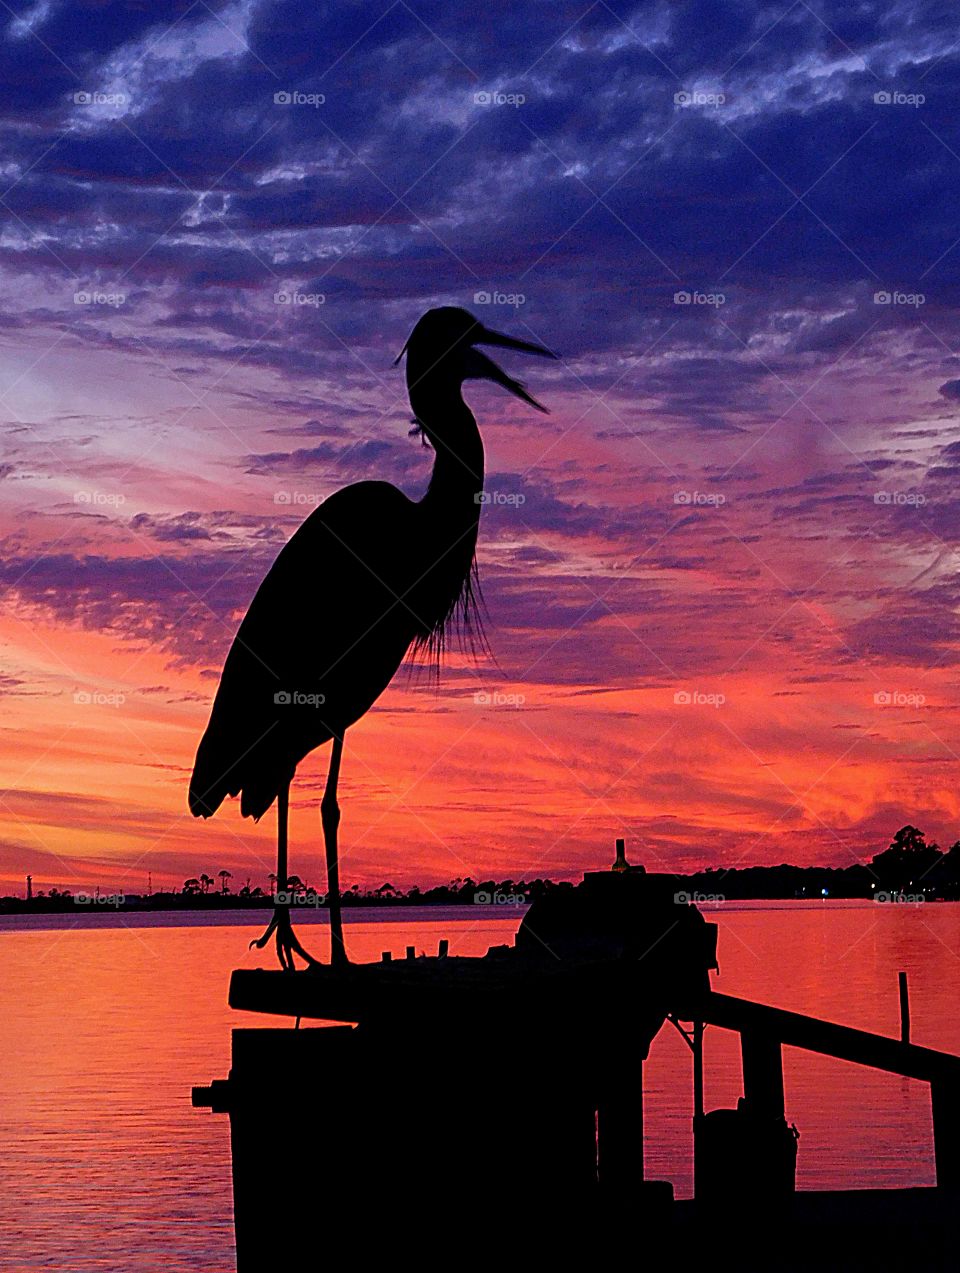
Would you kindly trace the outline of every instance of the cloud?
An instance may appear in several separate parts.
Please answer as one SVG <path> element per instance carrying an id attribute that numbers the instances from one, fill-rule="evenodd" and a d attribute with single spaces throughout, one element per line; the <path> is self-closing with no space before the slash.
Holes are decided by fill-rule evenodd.
<path id="1" fill-rule="evenodd" d="M 646 701 L 678 683 L 736 681 L 752 708 L 736 726 L 770 751 L 792 721 L 774 720 L 770 704 L 816 715 L 790 763 L 804 792 L 833 764 L 839 731 L 858 721 L 859 679 L 951 676 L 959 641 L 953 548 L 960 534 L 958 376 L 960 278 L 954 109 L 960 77 L 949 8 L 934 4 L 727 5 L 710 0 L 538 11 L 501 7 L 494 25 L 450 4 L 306 6 L 287 0 L 91 7 L 80 23 L 70 5 L 37 0 L 2 21 L 4 273 L 0 288 L 5 416 L 0 467 L 10 508 L 0 527 L 0 581 L 10 622 L 39 616 L 60 627 L 65 658 L 79 630 L 170 661 L 191 684 L 151 671 L 150 703 L 167 711 L 216 673 L 238 622 L 280 546 L 309 510 L 275 498 L 294 491 L 314 502 L 351 481 L 381 478 L 420 494 L 433 456 L 411 438 L 403 374 L 390 365 L 419 315 L 432 304 L 467 304 L 493 326 L 557 347 L 563 359 L 529 374 L 553 415 L 537 423 L 487 385 L 468 388 L 488 453 L 479 560 L 499 669 L 537 695 L 537 728 L 606 756 L 653 736 L 670 709 Z M 649 787 L 665 803 L 687 782 L 690 804 L 671 821 L 647 809 L 652 843 L 667 854 L 697 853 L 705 826 L 731 854 L 739 842 L 719 807 L 779 817 L 781 793 L 760 789 L 736 742 L 687 725 L 690 750 L 650 762 Z M 903 762 L 889 757 L 875 786 L 852 780 L 823 818 L 846 818 L 863 838 L 896 803 L 887 788 Z M 579 736 L 566 694 L 609 710 Z M 809 854 L 818 829 L 790 824 L 791 843 Z M 17 662 L 4 689 L 17 694 L 35 683 Z M 924 797 L 946 822 L 949 798 L 928 783 Z M 76 492 L 104 491 L 122 505 L 77 504 Z M 464 661 L 448 672 L 460 692 L 476 671 Z"/>

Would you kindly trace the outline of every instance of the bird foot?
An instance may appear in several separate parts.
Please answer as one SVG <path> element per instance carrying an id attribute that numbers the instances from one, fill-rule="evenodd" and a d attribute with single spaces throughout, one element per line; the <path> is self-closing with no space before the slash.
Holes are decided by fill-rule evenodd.
<path id="1" fill-rule="evenodd" d="M 263 935 L 249 944 L 249 950 L 255 946 L 259 949 L 265 949 L 272 935 L 276 934 L 276 950 L 281 967 L 286 971 L 295 971 L 294 953 L 298 955 L 311 967 L 318 965 L 319 961 L 309 954 L 300 943 L 293 931 L 288 906 L 276 904 L 273 916 Z"/>

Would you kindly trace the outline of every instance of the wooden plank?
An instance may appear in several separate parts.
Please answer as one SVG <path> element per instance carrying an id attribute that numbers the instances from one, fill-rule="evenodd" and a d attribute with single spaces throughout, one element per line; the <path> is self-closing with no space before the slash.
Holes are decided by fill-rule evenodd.
<path id="1" fill-rule="evenodd" d="M 781 1043 L 928 1082 L 960 1083 L 960 1057 L 797 1013 L 788 1011 L 712 991 L 698 1002 L 697 1014 L 705 1023 L 738 1031 L 767 1036 Z"/>
<path id="2" fill-rule="evenodd" d="M 229 1005 L 235 1009 L 311 1019 L 357 1021 L 412 1012 L 427 1013 L 469 1012 L 494 1009 L 505 995 L 524 1006 L 525 1014 L 568 1016 L 573 995 L 581 1011 L 594 1019 L 625 1021 L 642 1034 L 648 1026 L 655 1032 L 661 1023 L 647 1006 L 648 985 L 642 961 L 633 966 L 622 961 L 590 964 L 552 960 L 543 962 L 506 958 L 471 958 L 449 955 L 445 958 L 396 959 L 385 963 L 350 964 L 342 968 L 322 965 L 294 973 L 259 969 L 236 969 L 230 979 Z"/>

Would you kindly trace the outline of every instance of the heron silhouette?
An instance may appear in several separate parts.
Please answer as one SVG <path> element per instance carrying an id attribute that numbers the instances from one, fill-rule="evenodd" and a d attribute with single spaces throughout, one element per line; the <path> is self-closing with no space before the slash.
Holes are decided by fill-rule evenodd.
<path id="1" fill-rule="evenodd" d="M 484 476 L 484 451 L 477 423 L 461 395 L 464 380 L 487 378 L 542 412 L 547 410 L 476 346 L 482 344 L 548 357 L 557 356 L 542 346 L 489 330 L 464 308 L 444 307 L 427 311 L 416 324 L 396 362 L 406 355 L 406 382 L 416 424 L 436 453 L 431 479 L 423 497 L 416 502 L 385 481 L 364 481 L 342 488 L 322 503 L 287 542 L 257 591 L 228 654 L 205 733 L 199 745 L 189 791 L 189 807 L 194 816 L 211 817 L 226 797 L 240 795 L 241 815 L 259 820 L 277 801 L 277 894 L 270 925 L 254 944 L 263 949 L 274 934 L 281 967 L 293 970 L 295 955 L 316 964 L 294 935 L 287 892 L 289 788 L 298 764 L 319 745 L 333 743 L 322 804 L 332 964 L 347 963 L 340 908 L 337 793 L 345 731 L 368 711 L 390 682 L 411 646 L 440 660 L 449 630 L 475 624 L 477 599 L 475 555 Z"/>

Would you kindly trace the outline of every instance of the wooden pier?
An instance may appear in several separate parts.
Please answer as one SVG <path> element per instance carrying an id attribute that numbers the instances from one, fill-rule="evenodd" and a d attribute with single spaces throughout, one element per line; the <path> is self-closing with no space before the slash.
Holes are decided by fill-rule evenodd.
<path id="1" fill-rule="evenodd" d="M 629 871 L 587 882 L 585 907 L 593 924 L 597 902 L 617 890 L 605 956 L 563 937 L 578 928 L 566 911 L 544 915 L 535 937 L 479 958 L 417 957 L 300 972 L 236 971 L 230 983 L 231 1007 L 296 1021 L 340 1022 L 324 1029 L 234 1029 L 230 1078 L 193 1091 L 194 1104 L 230 1114 L 239 1273 L 274 1267 L 275 1237 L 263 1215 L 310 1213 L 318 1197 L 333 1214 L 357 1216 L 357 1208 L 427 1208 L 434 1217 L 523 1209 L 533 1198 L 552 1227 L 600 1214 L 609 1233 L 653 1226 L 680 1241 L 733 1233 L 740 1268 L 933 1269 L 952 1267 L 952 1219 L 960 1190 L 960 1056 L 714 991 L 705 973 L 715 959 L 715 932 L 691 906 L 666 910 L 657 878 L 630 882 Z M 782 1049 L 786 1045 L 926 1082 L 931 1092 L 936 1168 L 934 1189 L 795 1192 L 796 1134 L 785 1119 Z M 645 1180 L 643 1157 L 643 1064 L 652 1040 L 667 1019 L 681 1030 L 693 1051 L 695 1199 L 675 1204 L 670 1183 Z M 704 1111 L 703 1048 L 712 1028 L 740 1034 L 744 1092 L 735 1109 Z M 308 1174 L 269 1169 L 278 1144 L 293 1137 L 312 1146 Z M 617 945 L 638 897 L 645 927 L 638 957 Z M 315 1246 L 295 1239 L 285 1249 L 291 1263 L 308 1259 Z M 927 1245 L 922 1261 L 910 1245 L 917 1225 Z M 544 933 L 550 936 L 551 958 L 537 954 Z"/>

